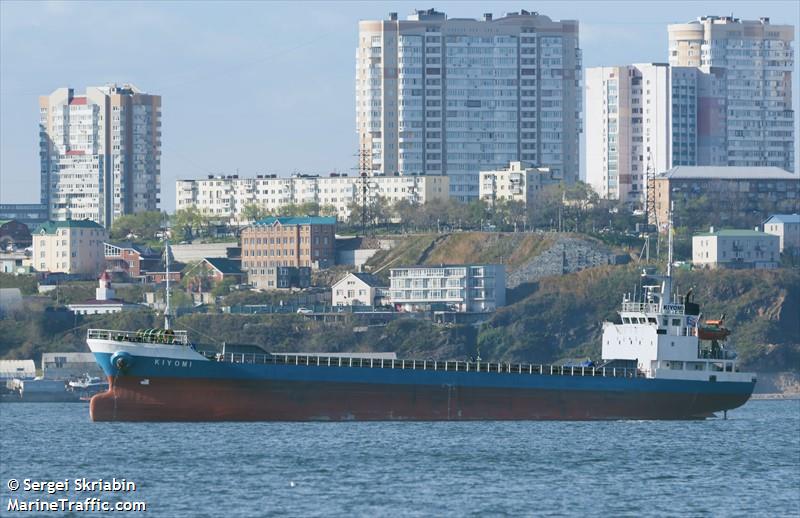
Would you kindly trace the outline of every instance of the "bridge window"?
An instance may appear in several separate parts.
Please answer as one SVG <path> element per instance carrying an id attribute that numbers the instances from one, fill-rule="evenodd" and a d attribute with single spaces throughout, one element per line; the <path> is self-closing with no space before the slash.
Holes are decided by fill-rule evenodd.
<path id="1" fill-rule="evenodd" d="M 672 319 L 672 325 L 675 326 L 680 326 L 681 324 L 681 319 Z"/>

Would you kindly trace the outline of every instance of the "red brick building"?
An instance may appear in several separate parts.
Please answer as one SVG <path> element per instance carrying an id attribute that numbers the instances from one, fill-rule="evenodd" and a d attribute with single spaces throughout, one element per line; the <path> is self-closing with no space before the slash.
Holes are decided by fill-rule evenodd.
<path id="1" fill-rule="evenodd" d="M 160 253 L 148 247 L 144 247 L 130 243 L 122 243 L 118 244 L 110 243 L 104 243 L 104 253 L 108 271 L 124 273 L 132 278 L 138 278 L 148 271 L 156 271 L 161 269 L 161 260 Z"/>
<path id="2" fill-rule="evenodd" d="M 327 268 L 335 264 L 335 240 L 336 218 L 332 217 L 270 217 L 261 220 L 244 230 L 241 235 L 242 255 L 242 269 L 247 272 L 252 284 L 254 276 L 266 275 L 266 268 L 281 266 L 310 267 L 314 269 Z"/>

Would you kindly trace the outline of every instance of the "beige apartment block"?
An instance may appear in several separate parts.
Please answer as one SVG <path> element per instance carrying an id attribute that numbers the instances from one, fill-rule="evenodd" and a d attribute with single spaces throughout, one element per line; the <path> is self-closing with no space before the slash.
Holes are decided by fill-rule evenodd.
<path id="1" fill-rule="evenodd" d="M 692 242 L 692 260 L 694 265 L 710 268 L 724 267 L 729 268 L 753 268 L 757 269 L 774 268 L 778 267 L 780 255 L 778 236 L 752 230 L 743 230 L 733 229 L 716 231 L 712 228 L 710 232 L 694 235 Z"/>
<path id="2" fill-rule="evenodd" d="M 120 215 L 157 210 L 160 204 L 161 96 L 145 94 L 133 85 L 111 85 L 101 87 L 88 87 L 84 95 L 75 95 L 72 88 L 60 88 L 49 95 L 40 97 L 40 149 L 41 201 L 48 206 L 49 218 L 53 220 L 90 219 L 108 227 Z"/>
<path id="3" fill-rule="evenodd" d="M 536 197 L 546 186 L 559 183 L 559 179 L 554 178 L 552 172 L 548 168 L 530 167 L 521 162 L 511 162 L 507 168 L 480 172 L 480 199 L 490 204 L 503 200 L 519 201 L 529 206 L 533 204 Z"/>
<path id="4" fill-rule="evenodd" d="M 700 147 L 706 144 L 719 151 L 706 152 L 697 165 L 772 166 L 794 172 L 794 114 L 792 104 L 792 87 L 794 26 L 771 23 L 769 18 L 763 17 L 757 20 L 743 20 L 729 16 L 703 16 L 692 22 L 669 25 L 669 62 L 671 66 L 696 67 L 714 79 L 709 85 L 708 95 L 699 104 L 701 124 L 699 130 Z M 723 120 L 714 122 L 708 119 L 719 109 L 725 114 Z"/>
<path id="5" fill-rule="evenodd" d="M 416 10 L 403 21 L 393 12 L 384 20 L 360 21 L 356 61 L 356 117 L 359 149 L 367 154 L 367 168 L 372 174 L 415 173 L 448 175 L 450 196 L 465 202 L 479 199 L 479 171 L 505 167 L 514 160 L 549 168 L 570 184 L 579 178 L 579 136 L 581 129 L 582 69 L 577 20 L 556 21 L 540 13 L 523 10 L 496 17 L 487 12 L 481 19 L 450 18 L 443 12 L 431 9 Z"/>
<path id="6" fill-rule="evenodd" d="M 108 238 L 108 234 L 105 228 L 92 220 L 78 220 L 50 221 L 40 226 L 33 234 L 33 251 L 32 264 L 35 269 L 41 272 L 61 272 L 71 274 L 78 274 L 95 277 L 105 269 L 104 243 Z"/>
<path id="7" fill-rule="evenodd" d="M 681 204 L 704 198 L 711 203 L 722 220 L 740 218 L 761 214 L 792 213 L 800 211 L 800 176 L 775 167 L 755 167 L 677 166 L 655 177 L 655 209 L 659 226 L 663 232 L 673 201 L 679 210 Z"/>

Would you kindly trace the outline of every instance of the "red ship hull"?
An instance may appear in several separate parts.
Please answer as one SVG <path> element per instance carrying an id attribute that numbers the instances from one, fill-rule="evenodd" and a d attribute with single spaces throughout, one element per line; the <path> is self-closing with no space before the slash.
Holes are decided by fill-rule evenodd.
<path id="1" fill-rule="evenodd" d="M 308 381 L 159 378 L 150 382 L 142 378 L 125 376 L 109 380 L 112 389 L 92 398 L 90 406 L 91 418 L 95 421 L 333 421 L 356 420 L 536 420 L 669 419 L 704 418 L 721 409 L 735 408 L 747 402 L 749 394 L 671 393 L 632 391 L 599 391 L 516 389 L 485 387 L 354 383 L 329 383 Z"/>

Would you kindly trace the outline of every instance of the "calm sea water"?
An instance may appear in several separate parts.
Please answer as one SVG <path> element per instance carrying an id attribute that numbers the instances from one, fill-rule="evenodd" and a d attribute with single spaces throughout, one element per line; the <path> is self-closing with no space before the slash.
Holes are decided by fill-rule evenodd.
<path id="1" fill-rule="evenodd" d="M 121 499 L 147 501 L 147 516 L 412 516 L 583 515 L 642 516 L 646 515 L 789 516 L 800 514 L 800 401 L 752 401 L 723 419 L 694 422 L 649 422 L 318 423 L 132 424 L 90 423 L 86 404 L 0 404 L 0 467 L 2 515 L 8 515 L 8 479 L 120 478 L 135 481 L 139 490 Z M 115 500 L 112 494 L 97 494 L 104 499 Z"/>

